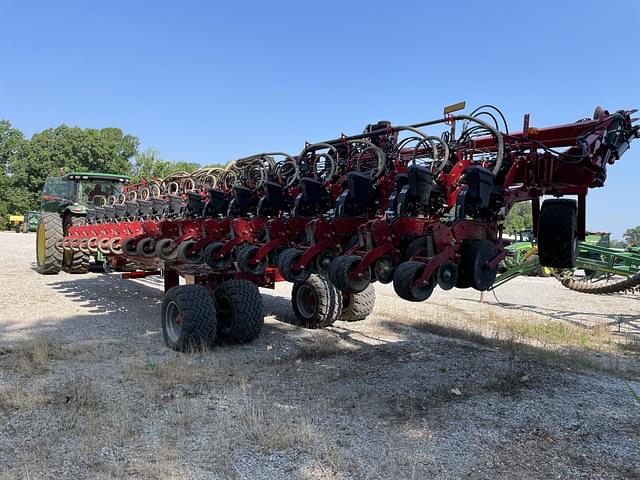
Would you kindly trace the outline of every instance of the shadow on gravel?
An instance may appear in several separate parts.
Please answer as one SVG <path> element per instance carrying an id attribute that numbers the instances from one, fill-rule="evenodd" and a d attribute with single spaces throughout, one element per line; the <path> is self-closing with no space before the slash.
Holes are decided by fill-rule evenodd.
<path id="1" fill-rule="evenodd" d="M 147 310 L 154 305 L 161 303 L 163 294 L 161 280 L 159 284 L 146 278 L 144 283 L 139 281 L 124 281 L 117 275 L 100 275 L 91 277 L 83 276 L 50 284 L 49 286 L 81 306 L 90 309 L 91 313 L 132 312 Z"/>

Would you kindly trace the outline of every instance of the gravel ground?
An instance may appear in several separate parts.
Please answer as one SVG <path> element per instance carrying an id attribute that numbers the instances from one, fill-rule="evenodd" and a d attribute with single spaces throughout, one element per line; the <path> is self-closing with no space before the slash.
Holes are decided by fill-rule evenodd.
<path id="1" fill-rule="evenodd" d="M 364 322 L 343 323 L 319 332 L 293 326 L 288 284 L 279 284 L 274 290 L 263 290 L 267 325 L 253 344 L 180 355 L 165 348 L 158 321 L 162 290 L 157 278 L 123 282 L 116 274 L 39 276 L 34 270 L 35 235 L 0 232 L 0 238 L 0 439 L 0 478 L 573 478 L 640 478 L 640 402 L 633 392 L 640 392 L 639 358 L 640 298 L 630 295 L 590 296 L 565 290 L 555 279 L 520 278 L 480 300 L 478 292 L 457 290 L 438 292 L 422 305 L 398 300 L 390 286 L 376 286 L 378 298 L 375 313 Z"/>

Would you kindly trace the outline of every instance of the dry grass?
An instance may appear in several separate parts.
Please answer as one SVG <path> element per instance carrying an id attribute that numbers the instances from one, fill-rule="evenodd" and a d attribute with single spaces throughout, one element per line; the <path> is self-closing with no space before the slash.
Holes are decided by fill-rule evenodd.
<path id="1" fill-rule="evenodd" d="M 293 408 L 288 408 L 282 405 L 278 405 L 259 395 L 250 397 L 247 401 L 240 415 L 240 428 L 244 437 L 251 445 L 255 445 L 268 452 L 284 450 L 295 447 L 308 448 L 317 441 L 317 435 L 310 421 L 308 413 L 303 415 L 299 413 Z"/>
<path id="2" fill-rule="evenodd" d="M 208 384 L 214 382 L 223 382 L 229 385 L 243 385 L 246 380 L 245 373 L 239 365 L 235 365 L 223 355 L 209 352 L 205 354 L 183 354 L 172 356 L 166 360 L 156 361 L 136 357 L 127 369 L 132 375 L 142 389 L 144 397 L 148 399 L 154 396 L 160 390 L 168 388 L 190 387 Z"/>
<path id="3" fill-rule="evenodd" d="M 306 343 L 299 345 L 297 351 L 289 357 L 290 360 L 297 361 L 317 361 L 347 354 L 352 349 L 347 345 L 341 345 L 335 340 L 330 341 L 319 341 L 312 343 Z"/>
<path id="4" fill-rule="evenodd" d="M 600 368 L 610 371 L 634 371 L 637 367 L 634 362 L 625 362 L 620 353 L 636 353 L 638 341 L 617 335 L 603 324 L 592 328 L 570 324 L 551 317 L 525 312 L 504 311 L 485 305 L 479 305 L 478 314 L 473 315 L 452 305 L 450 316 L 438 313 L 427 318 L 413 319 L 393 311 L 385 311 L 384 315 L 393 320 L 421 331 L 448 337 L 458 338 L 480 344 L 510 350 L 527 352 L 545 360 L 556 361 L 587 368 Z M 598 358 L 599 354 L 605 354 L 605 358 Z"/>
<path id="5" fill-rule="evenodd" d="M 44 406 L 51 402 L 51 396 L 41 388 L 28 385 L 21 381 L 17 381 L 12 383 L 4 382 L 0 385 L 0 412 L 21 411 L 30 411 Z"/>
<path id="6" fill-rule="evenodd" d="M 99 362 L 111 357 L 117 351 L 115 342 L 103 342 L 63 343 L 56 339 L 45 336 L 41 336 L 28 341 L 22 342 L 0 351 L 0 365 L 22 374 L 27 375 L 45 374 L 51 370 L 51 362 L 78 359 L 89 362 Z"/>

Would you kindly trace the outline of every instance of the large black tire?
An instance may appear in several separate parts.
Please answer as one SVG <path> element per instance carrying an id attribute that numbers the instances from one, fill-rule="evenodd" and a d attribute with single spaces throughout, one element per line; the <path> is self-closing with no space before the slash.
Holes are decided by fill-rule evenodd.
<path id="1" fill-rule="evenodd" d="M 215 289 L 213 294 L 216 302 L 217 320 L 218 328 L 217 335 L 219 340 L 226 343 L 247 343 L 258 337 L 264 325 L 263 307 L 262 298 L 257 287 L 254 283 L 244 280 L 231 280 L 221 284 Z"/>
<path id="2" fill-rule="evenodd" d="M 422 287 L 416 286 L 415 282 L 422 273 L 425 267 L 424 263 L 417 261 L 406 261 L 397 266 L 394 272 L 393 285 L 395 292 L 402 298 L 409 301 L 418 302 L 423 301 L 430 297 L 437 283 L 436 275 L 432 275 L 427 285 Z"/>
<path id="3" fill-rule="evenodd" d="M 343 306 L 339 320 L 351 322 L 361 321 L 367 318 L 373 310 L 375 305 L 376 295 L 375 289 L 373 285 L 369 285 L 365 290 L 359 293 L 342 292 Z"/>
<path id="4" fill-rule="evenodd" d="M 192 284 L 173 287 L 167 291 L 162 303 L 162 329 L 165 342 L 168 347 L 177 351 L 183 351 L 212 343 L 216 335 L 216 310 L 214 301 L 208 290 L 204 286 Z"/>
<path id="5" fill-rule="evenodd" d="M 355 255 L 346 255 L 335 257 L 329 266 L 328 275 L 330 280 L 339 290 L 354 293 L 359 293 L 364 291 L 371 283 L 371 268 L 364 271 L 361 277 L 357 278 L 352 278 L 351 273 L 357 268 L 359 263 L 362 261 L 362 257 Z"/>
<path id="6" fill-rule="evenodd" d="M 294 284 L 292 291 L 292 304 L 294 312 L 300 325 L 309 328 L 323 328 L 331 325 L 340 318 L 343 305 L 341 292 L 326 278 L 320 275 L 312 274 L 303 282 L 298 282 Z"/>
<path id="7" fill-rule="evenodd" d="M 67 249 L 63 254 L 63 266 L 70 274 L 84 274 L 89 271 L 90 255 L 80 251 L 74 252 Z M 81 226 L 85 224 L 85 217 L 72 216 L 67 218 L 65 228 L 65 232 L 68 232 L 68 229 L 73 226 Z"/>
<path id="8" fill-rule="evenodd" d="M 494 284 L 498 269 L 497 265 L 492 268 L 487 267 L 486 263 L 496 257 L 497 253 L 497 247 L 495 243 L 488 240 L 477 240 L 472 243 L 467 251 L 463 254 L 464 270 L 473 288 L 480 291 L 486 291 Z"/>
<path id="9" fill-rule="evenodd" d="M 39 218 L 36 239 L 36 256 L 38 272 L 42 274 L 58 274 L 62 268 L 62 261 L 63 253 L 56 248 L 56 243 L 64 238 L 62 221 L 60 217 L 57 213 L 42 213 Z"/>
<path id="10" fill-rule="evenodd" d="M 578 249 L 577 204 L 575 200 L 565 199 L 550 199 L 542 202 L 538 226 L 538 252 L 539 260 L 542 266 L 567 269 L 575 267 Z"/>

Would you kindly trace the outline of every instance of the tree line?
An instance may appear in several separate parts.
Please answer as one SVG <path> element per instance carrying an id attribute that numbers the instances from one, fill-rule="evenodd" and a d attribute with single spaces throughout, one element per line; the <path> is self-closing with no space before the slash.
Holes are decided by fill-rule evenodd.
<path id="1" fill-rule="evenodd" d="M 133 176 L 134 181 L 144 178 L 161 177 L 177 171 L 193 171 L 201 165 L 191 162 L 162 160 L 158 152 L 152 148 L 140 153 L 138 137 L 124 133 L 120 128 L 105 128 L 99 129 L 72 127 L 62 125 L 36 133 L 29 139 L 18 129 L 13 127 L 9 121 L 0 119 L 0 227 L 6 222 L 7 214 L 20 214 L 28 210 L 38 210 L 40 193 L 47 177 L 58 175 L 63 171 L 68 173 L 73 171 L 111 173 Z"/>

